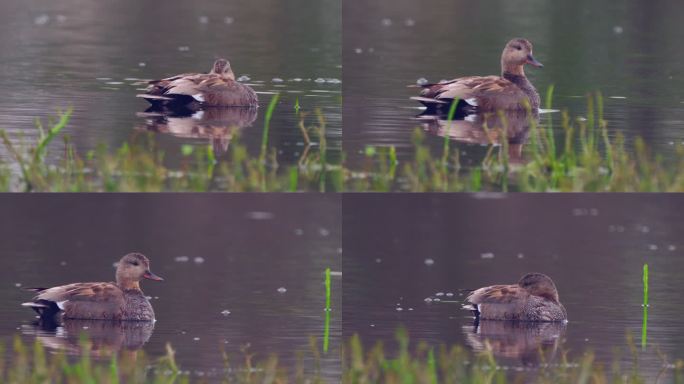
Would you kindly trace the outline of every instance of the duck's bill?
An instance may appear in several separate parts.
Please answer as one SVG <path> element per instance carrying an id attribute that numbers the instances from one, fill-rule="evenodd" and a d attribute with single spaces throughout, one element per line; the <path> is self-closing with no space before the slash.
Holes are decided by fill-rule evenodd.
<path id="1" fill-rule="evenodd" d="M 543 64 L 537 60 L 531 55 L 531 54 L 527 56 L 527 63 L 534 66 L 539 68 L 543 67 Z"/>
<path id="2" fill-rule="evenodd" d="M 146 271 L 143 276 L 144 278 L 156 281 L 162 281 L 165 280 L 161 277 L 149 271 Z"/>

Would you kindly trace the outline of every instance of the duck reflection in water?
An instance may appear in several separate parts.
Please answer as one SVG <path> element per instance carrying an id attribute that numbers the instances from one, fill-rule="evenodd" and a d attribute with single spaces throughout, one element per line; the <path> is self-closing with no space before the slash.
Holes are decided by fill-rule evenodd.
<path id="1" fill-rule="evenodd" d="M 516 321 L 480 320 L 471 325 L 462 326 L 466 342 L 473 350 L 479 352 L 490 350 L 497 357 L 516 359 L 525 366 L 537 365 L 541 361 L 552 361 L 561 343 L 566 326 L 565 322 L 536 322 Z"/>
<path id="2" fill-rule="evenodd" d="M 470 144 L 502 146 L 505 139 L 508 146 L 508 155 L 510 164 L 524 164 L 523 153 L 523 148 L 527 140 L 531 125 L 538 123 L 538 114 L 521 111 L 509 111 L 509 112 L 478 114 L 471 114 L 448 120 L 446 115 L 423 114 L 416 117 L 422 125 L 423 129 L 431 135 L 446 138 L 452 141 Z"/>
<path id="3" fill-rule="evenodd" d="M 179 138 L 190 139 L 204 139 L 210 142 L 216 154 L 224 153 L 228 150 L 230 142 L 234 134 L 238 133 L 241 129 L 252 125 L 256 119 L 258 114 L 256 108 L 233 107 L 207 107 L 200 110 L 176 109 L 151 108 L 137 115 L 145 118 L 145 123 L 138 126 L 138 129 L 168 134 Z"/>
<path id="4" fill-rule="evenodd" d="M 126 321 L 65 319 L 58 321 L 47 321 L 43 319 L 30 325 L 23 325 L 22 334 L 35 336 L 40 343 L 45 347 L 52 350 L 61 351 L 71 355 L 83 354 L 85 345 L 89 354 L 96 357 L 108 357 L 120 353 L 135 359 L 136 352 L 148 342 L 154 330 L 154 322 L 148 321 Z M 84 345 L 81 339 L 81 335 L 86 335 L 88 342 Z"/>

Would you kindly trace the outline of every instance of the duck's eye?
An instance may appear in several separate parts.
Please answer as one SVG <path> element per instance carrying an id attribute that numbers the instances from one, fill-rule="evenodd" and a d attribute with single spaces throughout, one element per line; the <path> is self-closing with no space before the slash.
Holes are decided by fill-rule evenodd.
<path id="1" fill-rule="evenodd" d="M 513 47 L 518 50 L 522 50 L 522 47 L 519 45 L 514 45 Z"/>
<path id="2" fill-rule="evenodd" d="M 139 262 L 135 261 L 131 261 L 130 264 L 134 266 L 139 266 Z"/>

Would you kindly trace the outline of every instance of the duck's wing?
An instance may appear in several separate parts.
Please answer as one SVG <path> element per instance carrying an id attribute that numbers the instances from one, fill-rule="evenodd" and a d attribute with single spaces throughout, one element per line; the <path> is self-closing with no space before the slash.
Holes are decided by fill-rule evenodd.
<path id="1" fill-rule="evenodd" d="M 159 80 L 150 81 L 146 93 L 136 95 L 149 100 L 173 100 L 176 95 L 188 96 L 193 97 L 198 94 L 197 88 L 205 79 L 217 77 L 217 75 L 207 74 L 201 74 L 187 73 Z"/>
<path id="2" fill-rule="evenodd" d="M 434 103 L 449 104 L 456 99 L 464 102 L 482 112 L 488 111 L 520 109 L 520 101 L 528 98 L 521 89 L 510 81 L 498 76 L 473 76 L 471 77 L 465 77 L 435 84 L 426 84 L 420 95 L 422 99 L 432 100 Z"/>
<path id="3" fill-rule="evenodd" d="M 204 79 L 198 86 L 197 91 L 201 94 L 202 102 L 206 105 L 211 106 L 234 107 L 254 107 L 258 105 L 258 97 L 255 91 L 250 87 L 232 79 L 226 79 L 218 77 Z"/>
<path id="4" fill-rule="evenodd" d="M 42 316 L 52 316 L 63 310 L 65 318 L 98 319 L 115 319 L 121 312 L 124 304 L 122 292 L 114 283 L 76 283 L 44 289 L 39 289 L 38 293 L 31 302 L 21 304 L 32 308 Z"/>
<path id="5" fill-rule="evenodd" d="M 495 285 L 478 289 L 470 293 L 466 298 L 464 308 L 473 311 L 476 316 L 483 319 L 508 319 L 512 320 L 517 318 L 524 304 L 529 297 L 529 293 L 521 287 L 517 285 Z"/>

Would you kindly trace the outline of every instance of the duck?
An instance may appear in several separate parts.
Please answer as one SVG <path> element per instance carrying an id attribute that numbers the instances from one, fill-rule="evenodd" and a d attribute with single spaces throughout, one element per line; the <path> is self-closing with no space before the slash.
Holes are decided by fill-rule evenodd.
<path id="1" fill-rule="evenodd" d="M 515 110 L 524 111 L 529 110 L 535 112 L 539 110 L 540 98 L 536 89 L 526 76 L 523 68 L 527 64 L 540 68 L 544 65 L 533 57 L 533 45 L 525 38 L 514 38 L 505 45 L 501 57 L 501 76 L 475 76 L 463 77 L 437 83 L 419 85 L 423 88 L 419 97 L 410 98 L 418 101 L 427 107 L 426 112 L 431 113 L 448 113 L 453 101 L 457 99 L 456 116 L 464 116 L 469 114 Z"/>
<path id="2" fill-rule="evenodd" d="M 39 293 L 30 301 L 21 305 L 34 309 L 42 320 L 53 321 L 58 315 L 63 319 L 96 320 L 147 321 L 155 321 L 155 316 L 152 306 L 140 287 L 140 282 L 143 278 L 158 281 L 164 280 L 150 271 L 150 261 L 146 256 L 140 253 L 134 252 L 123 256 L 117 264 L 116 273 L 116 282 L 100 282 L 76 283 L 48 288 L 29 288 L 28 290 Z"/>
<path id="3" fill-rule="evenodd" d="M 463 308 L 472 311 L 477 321 L 482 320 L 506 320 L 544 322 L 567 322 L 567 313 L 564 307 L 560 302 L 556 286 L 550 277 L 541 273 L 528 273 L 521 277 L 517 284 L 507 285 L 493 285 L 474 290 L 466 298 Z"/>
<path id="4" fill-rule="evenodd" d="M 237 81 L 228 60 L 220 58 L 215 61 L 209 73 L 186 73 L 158 80 L 147 81 L 148 86 L 145 93 L 135 96 L 146 99 L 154 107 L 179 107 L 197 109 L 203 107 L 258 107 L 258 98 L 256 92 L 250 87 Z"/>

